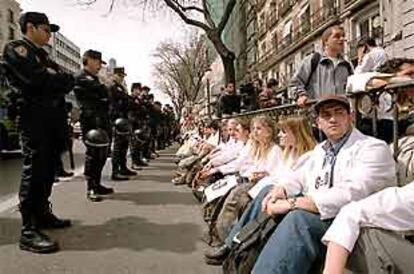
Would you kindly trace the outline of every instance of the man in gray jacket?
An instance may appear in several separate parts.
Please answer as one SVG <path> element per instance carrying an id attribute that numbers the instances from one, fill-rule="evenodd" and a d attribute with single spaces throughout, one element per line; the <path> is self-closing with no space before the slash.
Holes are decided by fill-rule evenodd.
<path id="1" fill-rule="evenodd" d="M 290 81 L 288 89 L 290 97 L 294 99 L 300 106 L 304 106 L 309 99 L 317 99 L 326 94 L 336 93 L 337 94 L 344 94 L 348 76 L 353 74 L 353 69 L 351 64 L 342 57 L 345 43 L 345 36 L 344 29 L 337 24 L 326 29 L 322 35 L 323 54 L 316 52 L 308 56 L 303 60 L 295 74 Z"/>

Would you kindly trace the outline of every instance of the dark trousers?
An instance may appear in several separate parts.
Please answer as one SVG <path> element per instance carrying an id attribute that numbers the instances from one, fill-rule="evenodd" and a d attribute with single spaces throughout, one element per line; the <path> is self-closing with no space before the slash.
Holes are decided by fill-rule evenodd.
<path id="1" fill-rule="evenodd" d="M 49 199 L 54 181 L 56 166 L 56 159 L 61 151 L 60 146 L 59 125 L 59 121 L 51 119 L 47 113 L 43 113 L 37 109 L 22 113 L 21 122 L 21 135 L 23 158 L 23 166 L 19 196 L 21 210 L 35 214 L 42 214 L 45 210 L 49 209 Z"/>
<path id="2" fill-rule="evenodd" d="M 121 170 L 125 170 L 127 167 L 127 153 L 129 145 L 129 140 L 130 136 L 128 135 L 123 135 L 115 133 L 114 140 L 114 145 L 112 153 L 112 173 L 115 174 L 119 173 Z"/>

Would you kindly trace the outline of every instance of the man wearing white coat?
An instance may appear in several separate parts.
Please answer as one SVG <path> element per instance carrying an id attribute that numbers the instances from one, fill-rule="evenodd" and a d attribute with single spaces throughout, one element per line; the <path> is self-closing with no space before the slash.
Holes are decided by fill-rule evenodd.
<path id="1" fill-rule="evenodd" d="M 352 252 L 360 234 L 362 228 L 377 228 L 401 232 L 414 231 L 414 182 L 402 187 L 393 187 L 387 188 L 368 197 L 360 201 L 351 203 L 343 207 L 330 227 L 323 237 L 323 242 L 328 244 L 328 254 L 326 259 L 325 270 L 325 274 L 336 274 L 343 273 L 348 256 Z M 381 250 L 370 250 L 369 245 L 361 248 L 357 249 L 358 257 L 356 262 L 362 259 L 366 261 L 363 265 L 365 265 L 364 273 L 375 273 L 379 270 L 375 267 L 380 259 L 381 268 L 387 269 L 391 267 L 397 266 L 401 273 L 411 273 L 414 266 L 414 262 L 401 254 L 407 253 L 410 257 L 414 251 L 414 245 L 404 239 L 399 235 L 390 233 L 383 230 L 372 229 L 368 229 L 362 238 L 362 242 L 369 240 L 368 234 L 376 239 L 381 244 L 376 248 Z M 384 247 L 386 248 L 386 258 L 380 254 Z"/>
<path id="2" fill-rule="evenodd" d="M 348 203 L 362 199 L 386 187 L 396 185 L 395 164 L 390 149 L 383 141 L 364 135 L 352 126 L 353 118 L 348 100 L 344 97 L 339 95 L 330 95 L 319 100 L 314 107 L 317 114 L 317 121 L 319 128 L 327 135 L 327 140 L 315 147 L 304 167 L 297 172 L 293 173 L 288 180 L 273 189 L 263 201 L 263 210 L 270 215 L 286 215 L 271 236 L 260 254 L 252 272 L 258 274 L 277 273 L 289 274 L 309 273 L 313 264 L 324 256 L 326 247 L 321 242 L 322 237 L 341 208 Z"/>

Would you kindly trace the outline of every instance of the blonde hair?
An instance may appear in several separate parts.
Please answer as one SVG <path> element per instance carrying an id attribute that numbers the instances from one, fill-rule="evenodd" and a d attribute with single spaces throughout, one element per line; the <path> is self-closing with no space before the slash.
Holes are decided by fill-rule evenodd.
<path id="1" fill-rule="evenodd" d="M 255 160 L 261 160 L 265 158 L 268 154 L 273 146 L 276 142 L 276 138 L 277 134 L 274 121 L 270 117 L 264 116 L 260 116 L 252 119 L 251 123 L 251 127 L 250 142 L 251 147 L 250 151 L 253 156 Z M 260 142 L 254 134 L 253 130 L 253 126 L 255 123 L 259 123 L 269 131 L 270 135 L 269 139 L 264 142 Z"/>
<path id="2" fill-rule="evenodd" d="M 309 122 L 307 118 L 303 116 L 294 116 L 283 119 L 278 122 L 278 128 L 282 130 L 288 134 L 290 133 L 295 139 L 295 145 L 289 145 L 284 148 L 283 155 L 285 162 L 291 155 L 295 155 L 298 159 L 302 155 L 311 150 L 315 147 L 317 143 L 313 134 L 312 129 Z"/>

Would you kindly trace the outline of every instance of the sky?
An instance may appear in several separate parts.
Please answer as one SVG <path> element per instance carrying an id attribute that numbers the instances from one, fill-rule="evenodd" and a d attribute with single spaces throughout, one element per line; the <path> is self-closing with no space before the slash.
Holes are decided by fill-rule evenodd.
<path id="1" fill-rule="evenodd" d="M 107 61 L 111 58 L 116 58 L 118 66 L 124 66 L 128 75 L 126 79 L 128 86 L 133 82 L 140 82 L 151 87 L 156 99 L 168 104 L 169 99 L 155 89 L 155 80 L 152 75 L 152 65 L 156 59 L 152 56 L 158 44 L 163 41 L 184 41 L 192 29 L 173 14 L 163 11 L 149 11 L 143 12 L 142 8 L 131 5 L 132 0 L 118 0 L 112 12 L 108 14 L 110 0 L 99 0 L 91 6 L 80 6 L 76 0 L 17 0 L 21 5 L 22 11 L 37 11 L 46 13 L 51 23 L 57 24 L 61 27 L 60 32 L 81 48 L 81 54 L 88 49 L 95 49 L 103 52 L 103 59 Z"/>

